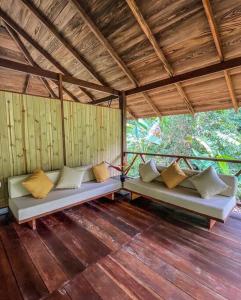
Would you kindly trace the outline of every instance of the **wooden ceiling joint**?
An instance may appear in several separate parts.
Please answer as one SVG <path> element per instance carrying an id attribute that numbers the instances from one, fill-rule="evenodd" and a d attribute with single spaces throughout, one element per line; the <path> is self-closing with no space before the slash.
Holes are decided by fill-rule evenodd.
<path id="1" fill-rule="evenodd" d="M 219 34 L 217 26 L 213 12 L 211 4 L 209 0 L 202 0 L 203 5 L 205 12 L 209 25 L 209 26 L 213 39 L 218 55 L 220 62 L 224 61 L 224 55 L 222 47 L 221 39 Z M 239 105 L 238 107 L 238 102 L 235 94 L 231 77 L 228 72 L 228 70 L 224 70 L 224 75 L 229 94 L 235 111 L 238 111 Z"/>
<path id="2" fill-rule="evenodd" d="M 84 58 L 70 43 L 56 28 L 46 17 L 42 12 L 42 11 L 37 8 L 33 3 L 28 0 L 20 0 L 31 12 L 42 24 L 46 27 L 65 48 L 76 58 L 87 71 L 99 84 L 106 85 L 106 84 L 103 80 Z"/>
<path id="3" fill-rule="evenodd" d="M 112 58 L 116 63 L 122 70 L 123 72 L 128 78 L 134 86 L 134 87 L 138 87 L 139 85 L 138 81 L 122 59 L 118 54 L 114 48 L 112 46 L 108 40 L 102 33 L 94 22 L 86 12 L 78 0 L 68 0 L 71 2 L 75 5 L 81 18 L 89 28 L 99 41 L 102 45 L 108 52 Z M 146 101 L 155 113 L 159 112 L 158 113 L 159 116 L 161 113 L 157 107 L 146 93 L 142 93 L 142 95 Z"/>
<path id="4" fill-rule="evenodd" d="M 25 80 L 23 91 L 24 94 L 28 93 L 27 92 L 30 81 L 30 76 L 31 75 L 27 74 Z"/>
<path id="5" fill-rule="evenodd" d="M 20 35 L 33 47 L 47 60 L 60 72 L 66 75 L 71 75 L 58 61 L 43 48 L 25 31 L 13 20 L 0 8 L 0 16 L 4 21 L 6 23 L 16 32 Z M 84 89 L 80 87 L 80 88 L 83 93 L 88 99 L 92 101 L 93 99 L 89 92 L 85 91 Z"/>
<path id="6" fill-rule="evenodd" d="M 168 61 L 164 53 L 158 43 L 153 33 L 142 14 L 140 10 L 135 1 L 136 0 L 126 0 L 127 3 L 134 16 L 140 27 L 146 36 L 157 56 L 163 65 L 170 78 L 172 77 L 174 73 L 173 69 L 171 65 Z M 191 103 L 181 85 L 181 83 L 175 84 L 175 85 L 179 94 L 183 100 L 186 106 L 190 113 L 194 115 L 194 110 Z"/>

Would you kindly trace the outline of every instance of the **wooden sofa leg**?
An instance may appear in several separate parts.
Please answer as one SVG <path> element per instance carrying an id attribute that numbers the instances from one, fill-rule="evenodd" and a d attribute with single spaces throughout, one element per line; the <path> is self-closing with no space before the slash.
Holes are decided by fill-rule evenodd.
<path id="1" fill-rule="evenodd" d="M 208 219 L 208 229 L 211 230 L 215 224 L 216 222 L 216 221 L 212 219 Z"/>
<path id="2" fill-rule="evenodd" d="M 115 194 L 113 193 L 109 194 L 104 197 L 110 200 L 115 200 Z"/>
<path id="3" fill-rule="evenodd" d="M 134 200 L 142 196 L 140 196 L 140 195 L 133 192 L 131 192 L 131 200 Z"/>
<path id="4" fill-rule="evenodd" d="M 34 219 L 30 221 L 29 220 L 28 224 L 32 230 L 36 230 L 36 219 Z"/>

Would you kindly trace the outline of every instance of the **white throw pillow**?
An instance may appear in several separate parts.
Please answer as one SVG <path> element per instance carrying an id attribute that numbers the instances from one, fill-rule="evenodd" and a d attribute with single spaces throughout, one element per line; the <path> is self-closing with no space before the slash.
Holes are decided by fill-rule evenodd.
<path id="1" fill-rule="evenodd" d="M 211 198 L 213 196 L 221 193 L 227 189 L 228 187 L 225 182 L 221 180 L 213 167 L 211 166 L 199 174 L 191 177 L 189 179 L 195 187 L 200 194 L 202 198 L 207 199 Z"/>
<path id="2" fill-rule="evenodd" d="M 75 189 L 80 188 L 83 178 L 85 170 L 77 170 L 66 166 L 65 165 L 61 171 L 59 180 L 56 186 L 57 189 Z"/>
<path id="3" fill-rule="evenodd" d="M 157 171 L 156 163 L 152 158 L 151 160 L 144 164 L 144 163 L 139 165 L 139 172 L 141 179 L 145 182 L 150 182 L 159 176 L 160 176 L 160 174 L 158 170 Z"/>

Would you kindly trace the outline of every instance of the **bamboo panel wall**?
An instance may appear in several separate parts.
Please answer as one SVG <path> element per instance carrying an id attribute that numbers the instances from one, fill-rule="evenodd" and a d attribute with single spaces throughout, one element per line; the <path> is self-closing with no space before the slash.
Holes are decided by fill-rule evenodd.
<path id="1" fill-rule="evenodd" d="M 8 92 L 0 91 L 0 101 L 1 105 L 0 116 L 0 179 L 2 186 L 0 189 L 0 207 L 7 206 L 8 193 L 7 192 L 7 178 L 11 176 L 30 173 L 37 168 L 41 168 L 46 171 L 58 169 L 63 166 L 63 147 L 62 140 L 63 138 L 61 120 L 61 108 L 60 101 L 51 99 Z M 120 157 L 120 114 L 119 110 L 99 107 L 65 101 L 64 106 L 66 152 L 67 166 L 78 166 L 88 164 L 94 164 L 106 160 L 113 163 L 119 163 Z"/>

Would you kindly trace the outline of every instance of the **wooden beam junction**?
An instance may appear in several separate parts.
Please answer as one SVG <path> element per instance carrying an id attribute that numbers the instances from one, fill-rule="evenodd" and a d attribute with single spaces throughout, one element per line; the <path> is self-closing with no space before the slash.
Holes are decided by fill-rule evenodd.
<path id="1" fill-rule="evenodd" d="M 24 73 L 47 78 L 56 81 L 60 80 L 59 79 L 59 73 L 57 73 L 52 71 L 44 70 L 38 67 L 28 65 L 21 63 L 16 62 L 0 58 L 0 67 L 13 70 Z M 72 76 L 67 75 L 63 75 L 62 78 L 63 82 L 64 82 L 80 86 L 85 88 L 90 89 L 108 94 L 119 95 L 119 92 L 116 90 L 111 88 L 96 84 L 76 78 Z"/>
<path id="2" fill-rule="evenodd" d="M 14 30 L 20 35 L 30 44 L 47 60 L 60 72 L 66 75 L 71 75 L 60 63 L 41 46 L 28 34 L 11 18 L 0 8 L 0 17 Z M 86 91 L 82 88 L 81 89 L 81 90 L 88 99 L 93 100 L 92 96 Z"/>
<path id="3" fill-rule="evenodd" d="M 146 36 L 157 56 L 163 65 L 169 77 L 172 77 L 174 73 L 173 69 L 171 65 L 166 58 L 164 53 L 158 43 L 155 37 L 146 21 L 141 12 L 135 1 L 136 0 L 126 0 L 126 1 L 132 12 L 142 30 Z M 188 109 L 191 114 L 195 114 L 193 107 L 180 83 L 175 84 L 175 85 L 179 94 L 183 100 Z M 153 110 L 157 113 L 154 106 Z"/>
<path id="4" fill-rule="evenodd" d="M 181 74 L 175 75 L 173 77 L 146 84 L 140 87 L 135 88 L 127 90 L 126 93 L 127 96 L 132 95 L 139 93 L 156 89 L 173 84 L 186 81 L 192 79 L 212 74 L 231 69 L 236 68 L 241 66 L 241 57 L 237 57 L 232 59 L 214 64 L 206 67 L 201 68 Z"/>

